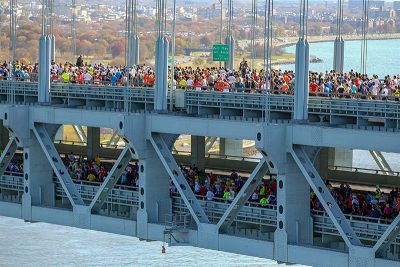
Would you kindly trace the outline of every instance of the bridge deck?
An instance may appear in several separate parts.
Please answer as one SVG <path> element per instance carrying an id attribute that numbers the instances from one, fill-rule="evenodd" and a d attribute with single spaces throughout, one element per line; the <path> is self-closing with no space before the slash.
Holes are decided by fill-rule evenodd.
<path id="1" fill-rule="evenodd" d="M 248 232 L 250 238 L 254 237 L 253 231 L 245 231 L 242 229 L 258 229 L 257 238 L 268 239 L 271 237 L 265 233 L 274 231 L 277 223 L 277 211 L 275 205 L 270 205 L 266 207 L 261 207 L 249 202 L 241 210 L 234 221 L 234 228 L 230 230 L 237 234 L 242 235 Z M 112 190 L 105 203 L 101 212 L 103 215 L 125 217 L 133 219 L 130 208 L 137 209 L 139 205 L 138 196 L 138 188 L 129 186 L 122 186 L 118 185 Z M 366 244 L 377 241 L 382 234 L 389 226 L 389 222 L 383 219 L 377 219 L 351 215 L 345 215 L 356 233 Z M 23 192 L 23 179 L 22 175 L 14 174 L 9 173 L 0 177 L 0 190 L 9 190 L 2 193 L 2 201 L 21 202 L 17 197 L 5 196 L 8 191 L 11 196 L 12 192 L 17 193 L 20 198 Z M 325 212 L 321 211 L 312 211 L 314 233 L 339 237 L 340 235 L 332 222 Z M 230 204 L 222 201 L 207 201 L 199 197 L 200 203 L 209 217 L 211 222 L 216 223 L 221 217 Z M 90 201 L 96 193 L 101 184 L 95 182 L 75 181 L 75 185 L 85 201 Z M 189 214 L 188 210 L 182 199 L 178 196 L 172 196 L 172 203 L 173 213 L 183 217 Z M 54 182 L 55 186 L 56 197 L 66 200 L 67 197 L 59 182 L 55 178 Z M 194 221 L 190 217 L 189 221 L 184 223 L 190 227 L 194 227 Z M 396 246 L 400 246 L 400 234 L 394 243 Z"/>
<path id="2" fill-rule="evenodd" d="M 293 119 L 293 112 L 294 98 L 290 95 L 280 95 L 260 93 L 253 94 L 243 93 L 185 90 L 187 91 L 177 91 L 174 101 L 175 113 L 184 116 L 193 116 L 207 118 L 231 120 L 238 120 L 250 122 L 282 122 Z M 371 130 L 398 131 L 400 127 L 400 102 L 391 100 L 370 100 L 358 98 L 354 99 L 334 97 L 310 97 L 308 107 L 309 111 L 310 123 L 339 127 L 356 128 Z M 154 107 L 154 88 L 130 88 L 107 86 L 53 83 L 51 87 L 51 105 L 60 107 L 119 112 L 152 112 Z M 28 105 L 35 105 L 37 101 L 37 83 L 0 81 L 0 103 L 11 103 L 15 98 L 15 104 Z"/>

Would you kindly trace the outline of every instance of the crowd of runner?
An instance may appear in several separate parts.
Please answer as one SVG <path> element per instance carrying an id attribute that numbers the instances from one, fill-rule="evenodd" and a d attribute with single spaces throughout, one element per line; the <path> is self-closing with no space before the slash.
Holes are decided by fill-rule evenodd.
<path id="1" fill-rule="evenodd" d="M 333 187 L 328 180 L 326 184 L 332 195 L 342 211 L 346 214 L 361 216 L 378 219 L 380 218 L 387 219 L 393 219 L 400 211 L 400 192 L 398 188 L 393 188 L 389 193 L 384 193 L 381 189 L 379 185 L 377 185 L 374 192 L 363 191 L 357 190 L 353 190 L 349 184 L 342 184 L 338 187 Z M 310 199 L 310 206 L 312 210 L 324 210 L 316 195 L 312 191 Z"/>
<path id="2" fill-rule="evenodd" d="M 265 90 L 276 93 L 292 94 L 295 87 L 295 76 L 293 71 L 272 70 L 267 72 L 263 70 L 251 70 L 244 58 L 238 70 L 231 70 L 215 67 L 206 68 L 194 67 L 176 67 L 173 80 L 175 85 L 179 87 L 191 88 L 196 90 L 238 91 L 250 93 L 255 93 Z M 147 65 L 143 65 L 127 68 L 123 66 L 115 66 L 104 64 L 84 64 L 80 56 L 75 64 L 68 63 L 58 64 L 52 61 L 51 68 L 51 78 L 53 82 L 83 84 L 122 86 L 129 80 L 130 85 L 140 87 L 154 87 L 156 79 L 154 69 Z M 310 72 L 309 79 L 309 87 L 310 95 L 316 95 L 325 96 L 335 94 L 343 94 L 349 97 L 357 95 L 369 96 L 368 98 L 393 96 L 397 99 L 400 94 L 400 75 L 380 77 L 376 75 L 371 76 L 351 70 L 345 73 L 336 73 L 332 71 L 327 71 L 323 73 Z M 19 80 L 30 81 L 38 80 L 38 64 L 26 64 L 16 61 L 15 64 L 4 63 L 0 65 L 0 78 L 7 79 L 14 77 Z M 169 68 L 169 76 L 168 85 L 172 86 L 171 71 Z"/>
<path id="3" fill-rule="evenodd" d="M 104 162 L 98 157 L 93 160 L 88 160 L 82 157 L 77 157 L 71 153 L 65 157 L 64 162 L 71 179 L 79 181 L 97 182 L 102 183 L 108 175 L 109 171 L 112 167 L 110 163 Z M 130 186 L 138 186 L 138 167 L 137 163 L 133 165 L 129 164 L 125 169 L 122 174 L 118 182 L 118 184 Z"/>
<path id="4" fill-rule="evenodd" d="M 346 214 L 369 217 L 369 220 L 378 219 L 393 219 L 400 211 L 400 192 L 398 188 L 394 189 L 386 193 L 377 185 L 374 192 L 368 191 L 353 190 L 349 184 L 343 184 L 335 187 L 327 180 L 326 185 L 342 211 Z M 230 175 L 213 174 L 212 172 L 206 173 L 199 171 L 195 166 L 194 168 L 181 166 L 182 172 L 190 187 L 198 198 L 209 201 L 216 201 L 228 203 L 232 202 L 246 182 L 246 178 L 241 177 L 234 169 Z M 113 163 L 102 161 L 98 156 L 93 160 L 88 160 L 82 157 L 78 157 L 72 154 L 67 154 L 63 160 L 66 167 L 71 178 L 76 181 L 96 182 L 99 183 L 103 182 L 112 166 Z M 277 204 L 277 185 L 275 177 L 271 176 L 261 181 L 248 200 L 248 204 L 253 206 L 264 207 Z M 127 165 L 117 184 L 137 188 L 139 185 L 138 163 Z M 23 172 L 23 161 L 20 159 L 11 161 L 6 170 L 8 172 L 19 173 Z M 323 211 L 324 209 L 321 203 L 314 192 L 310 192 L 310 209 L 316 211 Z M 178 191 L 172 181 L 170 181 L 170 191 L 171 195 L 178 195 Z"/>
<path id="5" fill-rule="evenodd" d="M 232 202 L 247 180 L 242 177 L 234 170 L 232 172 L 229 176 L 225 175 L 217 175 L 211 172 L 209 173 L 200 173 L 196 167 L 193 168 L 181 166 L 182 172 L 193 192 L 202 199 L 209 201 L 215 201 Z M 276 205 L 276 179 L 270 178 L 270 179 L 262 181 L 253 192 L 249 201 L 254 205 L 264 206 L 271 205 Z M 170 190 L 173 195 L 178 194 L 178 190 L 171 181 L 170 186 Z"/>

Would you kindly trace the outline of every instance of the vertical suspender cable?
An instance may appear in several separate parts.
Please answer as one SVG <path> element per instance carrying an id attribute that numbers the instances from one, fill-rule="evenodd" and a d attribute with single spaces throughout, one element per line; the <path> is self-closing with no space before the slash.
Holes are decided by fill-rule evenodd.
<path id="1" fill-rule="evenodd" d="M 172 35 L 172 49 L 171 47 L 172 53 L 171 73 L 171 82 L 170 99 L 170 103 L 174 102 L 173 101 L 175 90 L 175 85 L 174 81 L 175 73 L 175 43 L 176 19 L 176 0 L 174 0 L 173 5 L 173 16 Z M 173 106 L 171 103 L 170 108 L 171 113 L 173 110 Z"/>

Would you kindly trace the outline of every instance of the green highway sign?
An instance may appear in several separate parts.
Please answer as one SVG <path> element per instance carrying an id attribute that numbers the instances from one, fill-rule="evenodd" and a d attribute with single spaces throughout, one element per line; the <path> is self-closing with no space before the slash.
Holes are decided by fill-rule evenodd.
<path id="1" fill-rule="evenodd" d="M 213 47 L 213 61 L 229 61 L 229 46 L 224 44 L 214 44 Z"/>

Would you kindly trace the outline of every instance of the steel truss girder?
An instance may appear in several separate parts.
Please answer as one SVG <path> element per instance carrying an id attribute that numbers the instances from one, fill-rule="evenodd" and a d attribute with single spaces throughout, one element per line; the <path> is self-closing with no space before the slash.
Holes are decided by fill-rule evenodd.
<path id="1" fill-rule="evenodd" d="M 311 187 L 318 198 L 346 244 L 349 248 L 353 246 L 363 246 L 363 245 L 355 233 L 350 224 L 340 209 L 338 205 L 332 196 L 329 190 L 322 179 L 309 158 L 303 147 L 295 145 L 292 150 L 291 154 L 296 163 L 308 182 Z"/>
<path id="2" fill-rule="evenodd" d="M 262 179 L 269 170 L 266 159 L 263 157 L 257 165 L 253 172 L 232 202 L 224 213 L 217 225 L 218 229 L 223 232 L 230 226 L 245 203 L 246 203 L 253 192 L 259 184 Z"/>
<path id="3" fill-rule="evenodd" d="M 108 142 L 106 143 L 109 145 L 117 145 L 118 143 L 118 141 L 122 138 L 118 135 L 118 131 L 116 130 L 115 130 L 112 136 Z"/>
<path id="4" fill-rule="evenodd" d="M 89 205 L 90 209 L 94 212 L 98 212 L 106 200 L 110 192 L 114 187 L 127 166 L 128 166 L 132 158 L 132 153 L 128 143 L 123 150 L 102 184 L 94 197 Z"/>
<path id="5" fill-rule="evenodd" d="M 182 173 L 178 165 L 173 157 L 171 153 L 171 148 L 168 146 L 166 141 L 161 133 L 151 133 L 151 137 L 150 140 L 156 152 L 164 166 L 174 184 L 185 203 L 196 223 L 198 225 L 202 223 L 209 223 L 209 220 L 198 200 L 194 194 Z"/>
<path id="6" fill-rule="evenodd" d="M 373 247 L 373 249 L 376 253 L 379 256 L 383 256 L 385 252 L 389 249 L 390 245 L 395 241 L 400 232 L 400 214 L 398 214 L 394 221 L 393 221 Z M 384 241 L 387 240 L 385 244 Z"/>
<path id="7" fill-rule="evenodd" d="M 212 148 L 215 143 L 217 139 L 217 137 L 206 137 L 205 144 L 206 142 L 205 152 L 208 153 L 211 148 Z"/>
<path id="8" fill-rule="evenodd" d="M 3 176 L 7 168 L 11 162 L 14 155 L 18 147 L 15 137 L 11 137 L 11 138 L 8 142 L 0 158 L 0 176 Z"/>
<path id="9" fill-rule="evenodd" d="M 72 126 L 73 128 L 80 141 L 85 144 L 87 144 L 87 137 L 82 127 L 83 126 L 73 125 Z"/>
<path id="10" fill-rule="evenodd" d="M 388 175 L 394 175 L 393 171 L 390 166 L 388 162 L 386 160 L 383 154 L 379 151 L 374 151 L 370 150 L 369 152 L 380 169 L 381 171 Z"/>
<path id="11" fill-rule="evenodd" d="M 81 196 L 71 178 L 54 145 L 54 144 L 49 136 L 44 124 L 36 123 L 32 129 L 42 149 L 54 171 L 65 192 L 73 207 L 80 205 L 85 207 L 85 204 Z"/>

